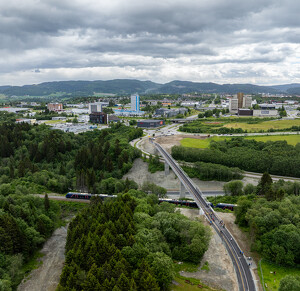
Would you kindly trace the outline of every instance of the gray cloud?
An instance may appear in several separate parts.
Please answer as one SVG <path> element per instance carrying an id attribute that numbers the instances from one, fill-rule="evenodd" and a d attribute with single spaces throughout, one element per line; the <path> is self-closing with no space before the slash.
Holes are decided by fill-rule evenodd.
<path id="1" fill-rule="evenodd" d="M 299 64 L 297 60 L 299 53 L 300 31 L 297 13 L 300 9 L 300 2 L 296 0 L 255 0 L 251 1 L 229 0 L 203 0 L 199 1 L 169 0 L 161 1 L 155 0 L 125 1 L 117 0 L 105 1 L 89 0 L 85 1 L 75 0 L 46 0 L 39 2 L 32 0 L 11 0 L 10 2 L 0 1 L 0 84 L 37 82 L 73 78 L 102 79 L 130 77 L 153 80 L 160 82 L 170 81 L 174 78 L 183 80 L 223 82 L 222 78 L 233 82 L 237 80 L 242 81 L 256 77 L 256 82 L 267 83 L 277 82 L 284 71 L 290 71 L 283 81 L 299 81 Z M 292 69 L 288 70 L 289 64 L 294 64 Z M 264 74 L 259 73 L 262 67 Z M 240 68 L 231 68 L 238 65 Z M 278 77 L 274 76 L 278 71 Z"/>

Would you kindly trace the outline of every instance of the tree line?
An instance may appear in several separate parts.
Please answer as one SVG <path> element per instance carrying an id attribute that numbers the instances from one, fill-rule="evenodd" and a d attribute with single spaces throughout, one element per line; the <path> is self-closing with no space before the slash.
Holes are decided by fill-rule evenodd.
<path id="1" fill-rule="evenodd" d="M 261 173 L 268 172 L 271 174 L 285 176 L 300 177 L 300 167 L 298 166 L 300 163 L 300 142 L 296 146 L 288 145 L 286 141 L 274 141 L 262 142 L 253 140 L 249 140 L 238 137 L 234 137 L 234 138 L 221 141 L 212 141 L 209 149 L 204 149 L 188 148 L 180 146 L 174 146 L 172 149 L 172 155 L 175 159 L 190 162 L 194 162 L 198 161 L 223 165 L 230 167 L 237 167 L 243 170 Z"/>

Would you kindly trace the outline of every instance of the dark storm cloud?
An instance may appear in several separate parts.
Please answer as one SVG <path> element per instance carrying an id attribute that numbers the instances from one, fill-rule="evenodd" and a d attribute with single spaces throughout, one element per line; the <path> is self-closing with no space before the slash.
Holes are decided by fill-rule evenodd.
<path id="1" fill-rule="evenodd" d="M 160 69 L 165 72 L 165 79 L 173 78 L 164 66 L 171 66 L 176 77 L 180 70 L 195 65 L 199 66 L 198 71 L 203 70 L 201 66 L 239 64 L 278 64 L 286 62 L 287 58 L 294 58 L 299 48 L 299 23 L 297 14 L 300 9 L 300 2 L 296 0 L 254 0 L 250 1 L 230 0 L 212 0 L 190 1 L 186 0 L 144 1 L 130 1 L 114 0 L 108 1 L 50 0 L 46 1 L 28 0 L 27 1 L 13 0 L 0 3 L 0 50 L 2 57 L 0 61 L 0 73 L 6 74 L 9 81 L 9 74 L 30 70 L 34 72 L 35 68 L 39 68 L 41 72 L 35 76 L 42 76 L 43 69 L 54 69 L 65 70 L 73 68 L 79 69 L 84 68 L 108 67 L 119 68 L 123 75 L 125 67 L 149 70 L 145 73 L 152 77 Z"/>

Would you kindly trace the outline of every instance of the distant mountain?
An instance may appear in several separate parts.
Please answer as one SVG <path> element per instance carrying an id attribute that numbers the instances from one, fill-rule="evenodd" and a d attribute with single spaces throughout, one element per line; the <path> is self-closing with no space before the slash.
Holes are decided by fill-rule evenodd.
<path id="1" fill-rule="evenodd" d="M 300 84 L 289 84 L 273 86 L 260 86 L 249 84 L 230 84 L 202 83 L 176 80 L 165 84 L 160 84 L 149 81 L 144 81 L 125 79 L 115 79 L 117 80 L 101 81 L 68 81 L 48 82 L 34 85 L 16 86 L 0 86 L 0 94 L 4 94 L 8 96 L 47 96 L 51 95 L 60 96 L 92 96 L 96 93 L 125 94 L 126 95 L 134 93 L 144 94 L 151 93 L 179 94 L 196 92 L 207 93 L 223 93 L 234 94 L 238 92 L 243 92 L 247 94 L 266 93 L 274 94 L 279 93 L 300 94 Z"/>
<path id="2" fill-rule="evenodd" d="M 78 96 L 91 96 L 95 93 L 103 93 L 124 94 L 143 93 L 150 89 L 155 89 L 161 85 L 150 81 L 145 81 L 122 79 L 115 79 L 117 80 L 101 81 L 68 81 L 48 82 L 35 85 L 15 86 L 0 86 L 0 93 L 4 94 L 8 96 L 27 96 L 25 95 L 34 96 L 47 96 L 53 94 L 67 95 Z"/>
<path id="3" fill-rule="evenodd" d="M 280 85 L 270 86 L 273 88 L 280 91 L 284 92 L 288 92 L 288 90 L 298 88 L 300 88 L 300 84 L 298 83 L 291 83 L 293 84 L 288 84 Z"/>
<path id="4" fill-rule="evenodd" d="M 214 83 L 200 83 L 184 81 L 172 81 L 150 91 L 154 93 L 168 93 L 170 94 L 195 92 L 210 93 L 223 93 L 234 94 L 239 92 L 243 92 L 247 94 L 264 93 L 279 93 L 279 91 L 269 86 L 260 86 L 249 84 L 225 84 L 221 85 Z"/>

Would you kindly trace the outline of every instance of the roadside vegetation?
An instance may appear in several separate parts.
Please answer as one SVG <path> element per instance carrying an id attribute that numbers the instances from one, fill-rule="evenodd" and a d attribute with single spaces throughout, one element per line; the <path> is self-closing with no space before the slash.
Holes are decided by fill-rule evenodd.
<path id="1" fill-rule="evenodd" d="M 148 162 L 148 170 L 150 173 L 154 173 L 158 171 L 163 171 L 164 169 L 164 165 L 163 163 L 159 161 L 159 156 L 155 155 L 155 156 L 150 155 L 149 158 L 150 159 L 144 158 L 145 159 L 143 160 Z"/>

